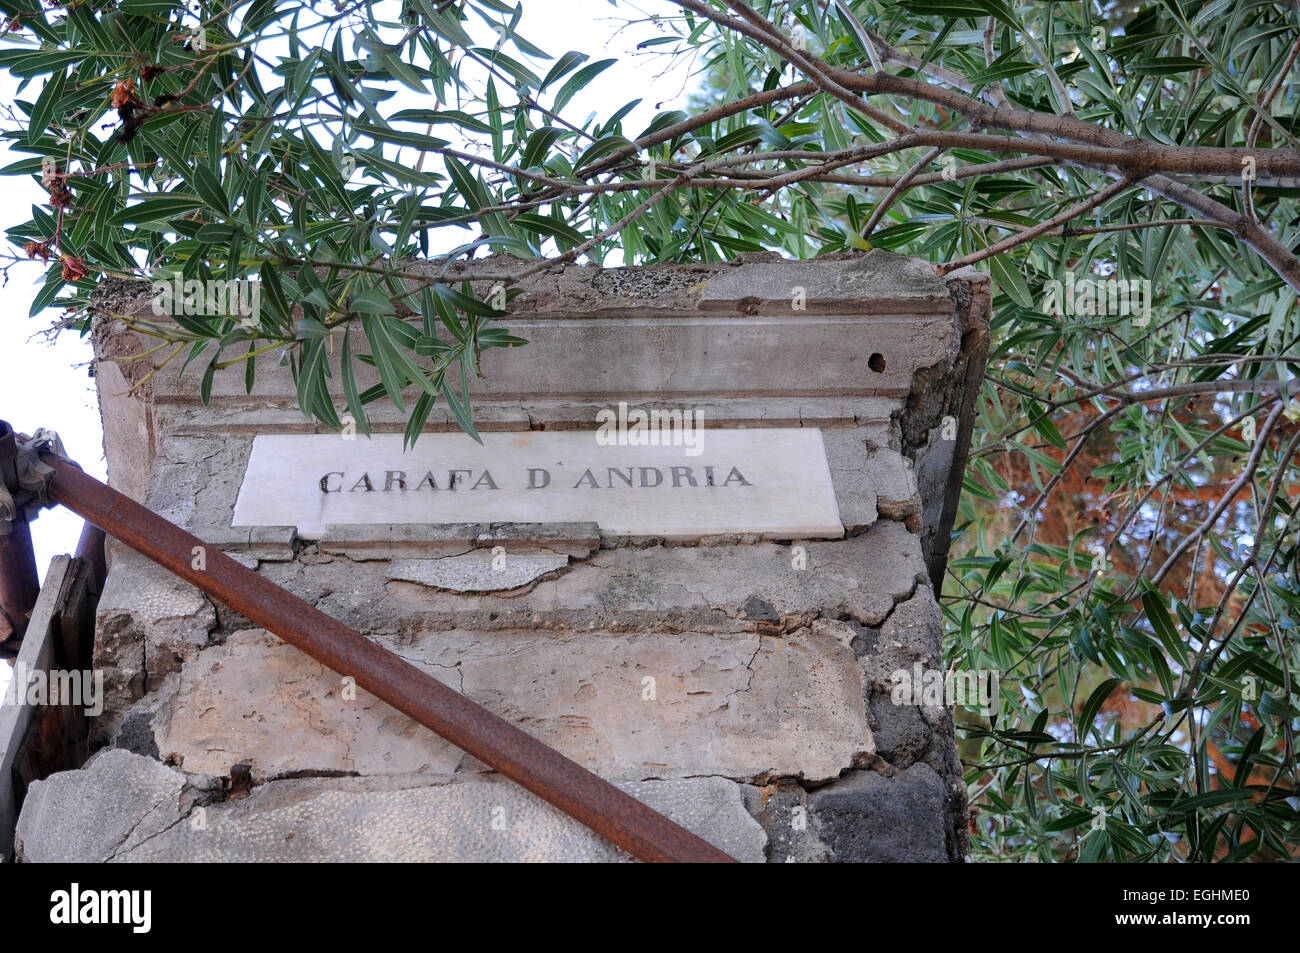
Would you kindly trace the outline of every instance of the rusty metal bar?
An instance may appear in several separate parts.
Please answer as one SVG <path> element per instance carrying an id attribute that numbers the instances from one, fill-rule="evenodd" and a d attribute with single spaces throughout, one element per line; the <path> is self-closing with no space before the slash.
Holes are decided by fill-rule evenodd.
<path id="1" fill-rule="evenodd" d="M 41 460 L 56 470 L 47 490 L 50 501 L 63 505 L 341 675 L 354 677 L 360 686 L 643 861 L 660 862 L 735 862 L 730 856 L 414 666 L 250 570 L 113 489 L 54 456 L 43 454 Z"/>
<path id="2" fill-rule="evenodd" d="M 14 520 L 10 533 L 0 536 L 0 644 L 9 641 L 16 645 L 22 638 L 39 590 L 38 577 L 29 526 L 24 519 Z"/>
<path id="3" fill-rule="evenodd" d="M 20 514 L 12 522 L 9 533 L 0 535 L 0 658 L 12 657 L 17 651 L 39 592 L 39 582 L 30 531 L 27 521 Z M 16 466 L 16 441 L 14 432 L 7 422 L 0 421 L 0 482 L 12 492 L 18 489 Z"/>

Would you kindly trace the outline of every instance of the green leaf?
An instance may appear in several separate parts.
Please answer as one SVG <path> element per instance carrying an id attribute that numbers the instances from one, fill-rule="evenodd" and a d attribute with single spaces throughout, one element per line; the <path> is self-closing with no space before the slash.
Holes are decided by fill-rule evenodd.
<path id="1" fill-rule="evenodd" d="M 1079 730 L 1078 739 L 1082 743 L 1090 732 L 1096 730 L 1094 724 L 1096 717 L 1105 701 L 1110 697 L 1116 687 L 1124 682 L 1121 678 L 1113 677 L 1105 680 L 1098 685 L 1089 696 L 1082 709 L 1078 720 Z"/>
<path id="2" fill-rule="evenodd" d="M 363 404 L 356 384 L 351 349 L 350 328 L 345 331 L 340 362 L 341 379 L 348 411 L 354 419 L 359 430 L 368 436 L 370 431 Z"/>
<path id="3" fill-rule="evenodd" d="M 66 78 L 66 72 L 61 68 L 56 70 L 45 84 L 34 105 L 29 121 L 27 132 L 27 142 L 32 143 L 38 142 L 48 126 L 63 95 Z"/>
<path id="4" fill-rule="evenodd" d="M 613 134 L 601 138 L 595 142 L 586 150 L 575 164 L 575 169 L 584 169 L 593 164 L 605 156 L 620 149 L 634 146 L 632 142 L 620 134 Z"/>
<path id="5" fill-rule="evenodd" d="M 198 197 L 172 193 L 160 197 L 150 198 L 131 206 L 119 210 L 109 218 L 111 226 L 146 223 L 173 218 L 183 213 L 202 207 L 206 203 Z"/>
<path id="6" fill-rule="evenodd" d="M 1237 769 L 1231 780 L 1231 786 L 1238 789 L 1244 787 L 1249 778 L 1252 768 L 1252 761 L 1259 752 L 1265 736 L 1265 729 L 1261 726 L 1253 733 L 1242 750 L 1238 758 Z"/>
<path id="7" fill-rule="evenodd" d="M 206 165 L 199 164 L 190 170 L 187 179 L 207 205 L 218 212 L 224 217 L 229 214 L 229 201 L 221 185 L 220 181 Z"/>
<path id="8" fill-rule="evenodd" d="M 29 311 L 29 316 L 34 316 L 52 303 L 65 283 L 62 277 L 62 266 L 55 262 L 47 271 L 42 288 L 33 299 Z"/>
<path id="9" fill-rule="evenodd" d="M 421 108 L 399 110 L 390 117 L 391 122 L 403 121 L 430 124 L 451 124 L 461 129 L 485 133 L 491 131 L 490 125 L 465 112 L 457 110 L 437 110 Z"/>
<path id="10" fill-rule="evenodd" d="M 486 90 L 486 104 L 489 121 L 489 130 L 492 138 L 493 156 L 498 162 L 505 158 L 504 146 L 504 122 L 499 98 L 494 80 L 490 78 Z"/>
<path id="11" fill-rule="evenodd" d="M 535 88 L 539 85 L 540 80 L 534 73 L 521 63 L 501 52 L 480 47 L 472 49 L 474 54 L 485 59 L 494 66 L 510 74 L 520 86 Z M 555 111 L 559 111 L 558 106 Z"/>
<path id="12" fill-rule="evenodd" d="M 353 129 L 358 133 L 369 136 L 374 139 L 424 150 L 437 150 L 449 145 L 448 140 L 440 139 L 418 133 L 393 129 L 365 123 L 355 123 Z"/>
<path id="13" fill-rule="evenodd" d="M 245 37 L 257 34 L 261 29 L 272 21 L 276 12 L 277 0 L 254 0 L 245 12 L 242 18 L 242 28 L 239 35 Z"/>
<path id="14" fill-rule="evenodd" d="M 216 367 L 215 363 L 220 354 L 220 349 L 213 356 L 207 365 L 201 379 L 200 388 L 200 395 L 201 403 L 205 406 L 210 405 L 212 388 L 215 374 Z"/>
<path id="15" fill-rule="evenodd" d="M 394 347 L 388 339 L 378 315 L 362 314 L 361 318 L 363 331 L 370 346 L 370 353 L 380 377 L 383 388 L 399 411 L 405 413 L 405 408 L 401 393 L 405 383 L 398 371 L 392 354 Z"/>
<path id="16" fill-rule="evenodd" d="M 1006 255 L 997 255 L 989 259 L 991 273 L 1001 292 L 1007 295 L 1023 308 L 1034 309 L 1035 303 L 1032 295 L 1017 265 Z"/>
<path id="17" fill-rule="evenodd" d="M 349 306 L 352 311 L 363 314 L 383 315 L 395 313 L 395 308 L 388 296 L 378 289 L 370 288 L 358 292 L 352 296 Z"/>
<path id="18" fill-rule="evenodd" d="M 513 347 L 526 345 L 528 340 L 512 334 L 506 329 L 502 328 L 489 327 L 480 330 L 477 338 L 480 348 L 484 350 L 494 347 Z"/>
<path id="19" fill-rule="evenodd" d="M 552 67 L 538 87 L 538 93 L 542 92 L 555 80 L 566 74 L 589 58 L 587 54 L 570 51 L 562 55 Z"/>
<path id="20" fill-rule="evenodd" d="M 445 383 L 442 393 L 458 424 L 464 432 L 477 442 L 482 444 L 482 439 L 474 426 L 468 400 L 468 389 L 463 389 L 462 397 L 458 397 L 453 389 Z"/>
<path id="21" fill-rule="evenodd" d="M 1256 792 L 1253 788 L 1231 788 L 1212 791 L 1190 797 L 1171 804 L 1165 814 L 1186 815 L 1205 808 L 1220 806 L 1255 796 Z"/>
<path id="22" fill-rule="evenodd" d="M 429 393 L 422 393 L 414 406 L 404 431 L 403 448 L 408 449 L 414 446 L 436 402 L 436 397 Z"/>
<path id="23" fill-rule="evenodd" d="M 486 303 L 462 291 L 458 291 L 445 285 L 439 284 L 432 288 L 437 299 L 455 309 L 465 312 L 465 314 L 491 317 L 499 314 Z"/>
<path id="24" fill-rule="evenodd" d="M 1210 64 L 1193 58 L 1180 56 L 1168 56 L 1133 62 L 1128 66 L 1128 70 L 1138 74 L 1161 75 L 1172 75 L 1186 72 L 1210 69 Z"/>
<path id="25" fill-rule="evenodd" d="M 1067 442 L 1048 414 L 1044 413 L 1037 404 L 1032 404 L 1025 409 L 1027 414 L 1033 422 L 1034 429 L 1053 446 L 1062 450 L 1067 449 Z"/>
<path id="26" fill-rule="evenodd" d="M 618 62 L 615 58 L 597 61 L 582 68 L 566 81 L 557 93 L 552 106 L 552 112 L 560 113 L 576 93 L 583 88 L 593 79 L 606 69 Z"/>
<path id="27" fill-rule="evenodd" d="M 561 239 L 560 246 L 562 250 L 581 244 L 588 239 L 584 234 L 569 224 L 549 217 L 530 213 L 521 213 L 514 218 L 514 225 L 543 235 Z"/>
<path id="28" fill-rule="evenodd" d="M 426 95 L 428 91 L 424 86 L 420 75 L 397 55 L 391 53 L 382 56 L 380 59 L 388 73 L 396 78 L 405 86 L 418 94 Z"/>
<path id="29" fill-rule="evenodd" d="M 1145 615 L 1152 626 L 1154 632 L 1171 657 L 1185 667 L 1187 663 L 1186 647 L 1178 635 L 1174 623 L 1159 594 L 1151 591 L 1143 592 L 1141 599 Z"/>
<path id="30" fill-rule="evenodd" d="M 403 348 L 412 345 L 419 332 L 395 318 L 380 316 L 376 316 L 372 325 L 379 338 L 369 337 L 373 348 L 376 344 L 383 350 L 385 359 L 390 362 L 395 370 L 407 381 L 415 384 L 428 394 L 436 396 L 438 392 L 436 385 L 431 381 L 427 372 L 412 361 Z"/>
<path id="31" fill-rule="evenodd" d="M 947 19 L 962 17 L 975 19 L 984 17 L 988 12 L 986 7 L 977 0 L 902 0 L 901 6 L 910 12 L 929 15 L 941 16 Z"/>
<path id="32" fill-rule="evenodd" d="M 528 141 L 519 164 L 521 168 L 526 169 L 543 164 L 552 145 L 564 134 L 564 130 L 551 126 L 543 126 L 534 132 Z"/>
<path id="33" fill-rule="evenodd" d="M 1152 668 L 1162 689 L 1163 695 L 1159 700 L 1166 705 L 1172 700 L 1174 691 L 1172 672 L 1163 653 L 1152 646 L 1147 653 L 1150 659 Z"/>
<path id="34" fill-rule="evenodd" d="M 461 25 L 455 15 L 458 9 L 453 6 L 450 10 L 442 11 L 437 9 L 431 0 L 417 0 L 421 15 L 424 20 L 435 33 L 454 44 L 462 46 L 468 46 L 472 44 L 473 40 Z"/>
<path id="35" fill-rule="evenodd" d="M 450 156 L 444 156 L 444 163 L 455 185 L 456 189 L 472 210 L 477 210 L 491 204 L 486 191 L 479 182 L 460 161 Z"/>
<path id="36" fill-rule="evenodd" d="M 167 15 L 177 8 L 183 8 L 183 4 L 166 0 L 121 0 L 117 7 L 123 13 L 140 16 L 159 15 Z"/>

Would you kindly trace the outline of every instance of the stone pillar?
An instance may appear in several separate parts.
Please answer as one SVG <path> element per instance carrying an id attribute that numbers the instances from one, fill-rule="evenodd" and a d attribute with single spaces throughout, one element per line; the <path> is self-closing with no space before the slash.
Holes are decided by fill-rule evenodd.
<path id="1" fill-rule="evenodd" d="M 95 342 L 111 482 L 166 517 L 503 716 L 744 861 L 960 861 L 966 854 L 965 795 L 948 707 L 894 702 L 895 673 L 941 669 L 941 617 L 931 583 L 942 574 L 988 341 L 989 280 L 969 269 L 938 279 L 928 264 L 880 252 L 806 262 L 748 255 L 738 263 L 618 269 L 573 266 L 529 280 L 500 323 L 531 342 L 524 348 L 487 350 L 472 394 L 483 447 L 464 435 L 441 403 L 409 456 L 400 448 L 404 417 L 385 401 L 371 404 L 374 441 L 319 429 L 298 412 L 289 370 L 261 363 L 250 395 L 239 367 L 215 375 L 210 406 L 199 403 L 197 372 L 149 374 L 145 342 L 114 316 L 148 311 L 149 286 L 109 283 L 99 289 Z M 92 737 L 102 748 L 86 766 L 32 785 L 17 827 L 18 856 L 28 860 L 520 860 L 621 859 L 617 849 L 377 700 L 134 553 L 116 547 L 99 609 L 95 662 L 105 673 L 109 701 Z M 598 423 L 644 409 L 703 415 L 702 447 L 600 442 Z"/>

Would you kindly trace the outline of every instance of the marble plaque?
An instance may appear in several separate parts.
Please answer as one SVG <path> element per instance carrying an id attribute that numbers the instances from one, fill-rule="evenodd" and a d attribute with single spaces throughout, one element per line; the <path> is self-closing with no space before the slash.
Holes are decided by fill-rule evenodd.
<path id="1" fill-rule="evenodd" d="M 296 526 L 303 537 L 319 539 L 328 525 L 400 524 L 596 522 L 604 533 L 625 536 L 659 536 L 678 539 L 749 532 L 775 538 L 843 536 L 821 431 L 813 428 L 784 429 L 703 429 L 672 446 L 602 442 L 598 431 L 543 431 L 482 434 L 482 445 L 462 433 L 422 434 L 413 449 L 404 451 L 401 434 L 347 437 L 337 434 L 256 436 L 234 510 L 233 526 Z M 625 434 L 645 441 L 651 434 Z"/>

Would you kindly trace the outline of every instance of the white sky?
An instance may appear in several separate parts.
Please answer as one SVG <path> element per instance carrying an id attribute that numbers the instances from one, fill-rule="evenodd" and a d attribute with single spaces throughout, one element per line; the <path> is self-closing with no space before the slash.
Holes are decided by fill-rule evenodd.
<path id="1" fill-rule="evenodd" d="M 29 433 L 42 426 L 59 432 L 69 454 L 89 473 L 102 479 L 105 474 L 97 399 L 88 368 L 91 348 L 73 332 L 63 333 L 53 345 L 40 334 L 59 314 L 52 309 L 28 319 L 27 312 L 45 272 L 39 263 L 13 265 L 0 292 L 0 419 L 8 420 L 17 432 Z M 612 6 L 605 0 L 530 0 L 517 32 L 553 57 L 571 49 L 589 54 L 588 62 L 615 56 L 619 61 L 576 96 L 564 114 L 573 119 L 593 111 L 603 117 L 635 98 L 644 100 L 624 122 L 624 129 L 633 136 L 650 123 L 657 109 L 682 108 L 692 83 L 687 62 L 677 61 L 669 68 L 667 56 L 635 51 L 636 43 L 661 34 L 652 23 L 638 23 L 615 34 L 627 19 L 670 14 L 678 8 L 664 0 L 644 0 Z M 57 508 L 44 511 L 32 527 L 38 569 L 42 577 L 53 555 L 74 551 L 83 522 L 71 512 Z M 30 218 L 30 205 L 44 202 L 47 194 L 30 178 L 4 177 L 2 187 L 9 200 L 0 205 L 0 233 Z M 0 73 L 0 97 L 11 102 L 17 83 L 6 73 Z M 28 156 L 10 151 L 0 141 L 0 167 Z M 0 695 L 12 670 L 0 664 Z M 412 92 L 404 94 L 401 108 L 420 104 Z M 22 97 L 30 101 L 38 91 L 28 86 Z M 470 28 L 476 38 L 484 30 Z"/>

